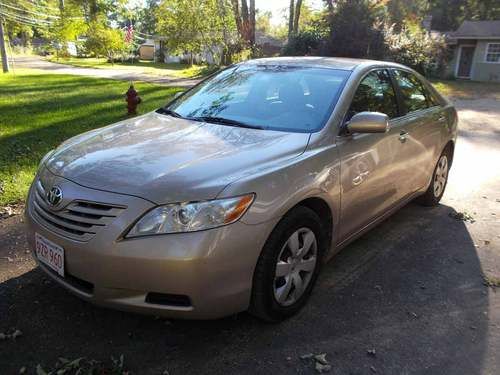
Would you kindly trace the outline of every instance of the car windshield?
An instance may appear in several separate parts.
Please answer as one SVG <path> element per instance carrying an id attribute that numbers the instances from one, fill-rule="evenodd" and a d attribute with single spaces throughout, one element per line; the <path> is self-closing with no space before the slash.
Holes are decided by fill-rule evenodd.
<path id="1" fill-rule="evenodd" d="M 323 127 L 335 105 L 345 81 L 350 71 L 325 68 L 273 65 L 240 65 L 226 69 L 176 99 L 163 109 L 164 114 L 174 113 L 179 116 L 196 120 L 227 125 L 295 132 L 314 132 Z"/>

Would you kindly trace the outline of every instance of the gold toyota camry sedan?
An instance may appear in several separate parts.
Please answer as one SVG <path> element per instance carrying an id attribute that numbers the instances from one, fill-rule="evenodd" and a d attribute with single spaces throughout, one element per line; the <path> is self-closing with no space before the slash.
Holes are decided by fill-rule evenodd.
<path id="1" fill-rule="evenodd" d="M 30 190 L 26 210 L 28 238 L 40 268 L 69 291 L 90 302 L 119 309 L 171 317 L 205 319 L 216 318 L 246 310 L 269 322 L 285 319 L 303 307 L 311 293 L 322 265 L 344 246 L 414 198 L 424 205 L 437 205 L 444 193 L 457 135 L 457 115 L 454 107 L 421 76 L 405 66 L 386 62 L 338 58 L 302 57 L 259 59 L 233 65 L 213 75 L 155 111 L 70 138 L 43 158 Z"/>

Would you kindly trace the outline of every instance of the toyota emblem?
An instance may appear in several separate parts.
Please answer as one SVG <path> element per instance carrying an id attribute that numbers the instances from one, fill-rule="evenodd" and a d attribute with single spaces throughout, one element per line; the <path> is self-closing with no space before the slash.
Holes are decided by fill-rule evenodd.
<path id="1" fill-rule="evenodd" d="M 63 196 L 61 188 L 57 186 L 53 186 L 47 194 L 47 200 L 51 206 L 57 206 L 62 200 Z"/>

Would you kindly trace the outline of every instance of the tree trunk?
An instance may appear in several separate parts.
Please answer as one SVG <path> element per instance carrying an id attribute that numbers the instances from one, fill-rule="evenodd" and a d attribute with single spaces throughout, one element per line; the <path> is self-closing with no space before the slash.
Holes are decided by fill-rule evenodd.
<path id="1" fill-rule="evenodd" d="M 0 16 L 0 52 L 2 60 L 2 64 L 3 72 L 5 73 L 9 72 L 9 69 L 8 58 L 5 45 L 5 41 L 3 25 L 3 20 Z"/>
<path id="2" fill-rule="evenodd" d="M 238 0 L 231 0 L 232 7 L 234 15 L 238 33 L 241 36 L 239 37 L 243 37 L 242 23 L 242 19 L 241 19 Z"/>
<path id="3" fill-rule="evenodd" d="M 289 40 L 292 35 L 293 31 L 294 13 L 295 3 L 294 5 L 294 0 L 290 0 L 289 13 L 289 21 L 288 34 Z"/>
<path id="4" fill-rule="evenodd" d="M 255 0 L 250 0 L 250 4 L 249 19 L 250 17 L 249 24 L 249 42 L 251 46 L 255 46 L 255 27 L 256 23 L 255 10 Z"/>
<path id="5" fill-rule="evenodd" d="M 241 0 L 241 9 L 242 29 L 242 37 L 248 44 L 250 41 L 250 27 L 249 14 L 248 5 L 246 0 Z"/>
<path id="6" fill-rule="evenodd" d="M 298 33 L 300 16 L 301 10 L 302 0 L 297 0 L 295 10 L 295 15 L 293 23 L 293 33 L 296 34 Z"/>

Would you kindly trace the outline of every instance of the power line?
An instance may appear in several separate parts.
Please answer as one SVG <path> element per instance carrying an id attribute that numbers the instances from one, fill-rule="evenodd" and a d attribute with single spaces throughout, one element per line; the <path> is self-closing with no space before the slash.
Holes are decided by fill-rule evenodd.
<path id="1" fill-rule="evenodd" d="M 6 4 L 0 2 L 0 6 L 4 6 L 11 9 L 23 12 L 30 13 L 36 15 L 45 17 L 50 18 L 54 18 L 59 19 L 60 17 L 58 16 L 42 13 L 31 11 L 24 9 L 19 8 Z"/>
<path id="2" fill-rule="evenodd" d="M 1 10 L 0 8 L 0 13 L 6 15 L 10 15 L 8 16 L 19 18 L 28 21 L 35 22 L 35 23 L 39 22 L 48 24 L 52 24 L 54 22 L 50 21 L 32 18 L 30 18 L 26 16 L 15 13 L 6 12 L 5 10 Z"/>
<path id="3" fill-rule="evenodd" d="M 55 10 L 59 12 L 61 10 L 60 9 L 52 7 L 46 6 L 46 7 L 41 5 L 32 3 L 26 0 L 22 0 L 23 3 L 33 5 L 39 7 L 51 9 Z M 80 16 L 70 16 L 68 17 L 64 17 L 62 18 L 68 19 L 84 19 L 84 17 Z M 53 15 L 42 13 L 40 13 L 48 17 L 55 18 L 61 18 L 60 16 Z M 23 9 L 23 11 L 30 12 L 29 10 L 25 9 Z M 17 1 L 21 1 L 21 0 L 17 0 Z M 0 5 L 2 4 L 1 2 Z"/>
<path id="4" fill-rule="evenodd" d="M 59 13 L 60 9 L 59 8 L 53 7 L 47 5 L 43 5 L 26 0 L 17 0 L 17 2 L 26 3 L 24 4 L 29 4 L 30 6 L 34 6 L 40 8 L 41 8 L 58 11 Z"/>
<path id="5" fill-rule="evenodd" d="M 0 13 L 0 14 L 4 16 L 6 20 L 28 26 L 43 28 L 48 28 L 49 25 L 44 24 L 40 24 L 33 22 L 24 20 L 14 17 Z"/>
<path id="6" fill-rule="evenodd" d="M 15 20 L 22 23 L 29 23 L 36 26 L 41 25 L 38 23 L 42 23 L 46 25 L 46 26 L 51 25 L 52 25 L 52 22 L 50 22 L 42 20 L 38 20 L 31 18 L 24 17 L 16 14 L 13 14 L 3 11 L 0 10 L 0 15 L 2 15 L 11 19 L 11 20 Z"/>
<path id="7" fill-rule="evenodd" d="M 6 21 L 16 22 L 16 23 L 27 26 L 40 28 L 47 29 L 48 27 L 48 25 L 46 25 L 38 24 L 26 21 L 23 21 L 16 18 L 4 15 Z"/>

